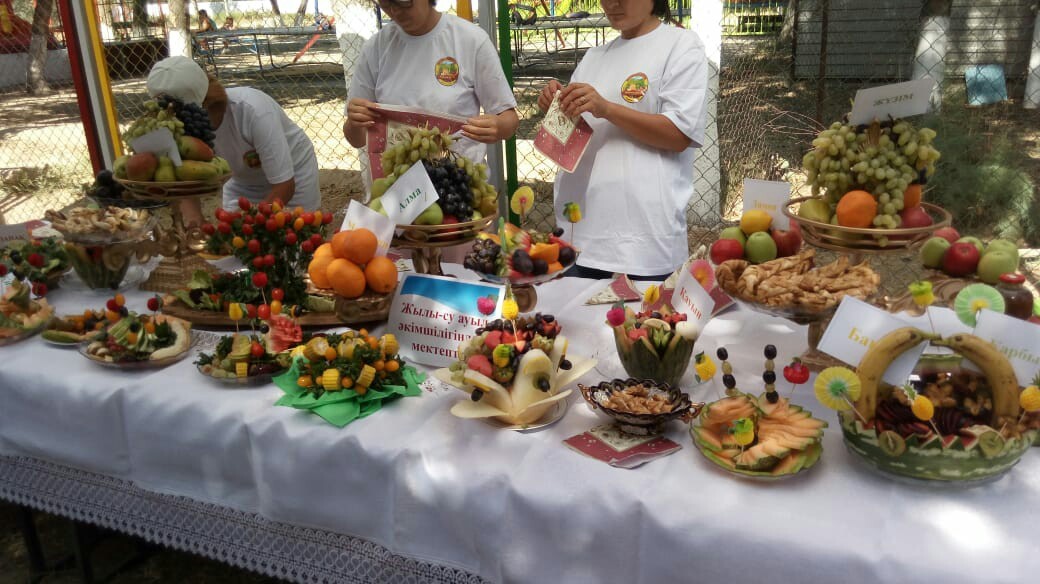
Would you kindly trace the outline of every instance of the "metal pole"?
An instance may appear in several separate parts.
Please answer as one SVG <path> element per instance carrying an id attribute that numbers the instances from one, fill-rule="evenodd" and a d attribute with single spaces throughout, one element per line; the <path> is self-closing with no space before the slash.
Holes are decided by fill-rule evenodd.
<path id="1" fill-rule="evenodd" d="M 816 118 L 821 124 L 823 121 L 823 111 L 826 89 L 827 46 L 828 42 L 829 14 L 829 0 L 821 0 L 821 7 L 822 12 L 821 23 L 820 52 L 818 75 L 818 85 L 816 99 Z"/>
<path id="2" fill-rule="evenodd" d="M 478 16 L 480 26 L 486 31 L 493 43 L 498 46 L 504 73 L 510 86 L 513 87 L 512 66 L 507 0 L 498 0 L 497 8 L 495 0 L 482 0 Z M 500 215 L 504 216 L 508 211 L 508 194 L 516 189 L 517 179 L 515 138 L 510 138 L 505 143 L 505 156 L 503 161 L 503 147 L 498 144 L 490 146 L 487 154 L 489 173 L 489 181 L 502 195 L 499 200 Z M 496 13 L 496 8 L 502 12 Z"/>

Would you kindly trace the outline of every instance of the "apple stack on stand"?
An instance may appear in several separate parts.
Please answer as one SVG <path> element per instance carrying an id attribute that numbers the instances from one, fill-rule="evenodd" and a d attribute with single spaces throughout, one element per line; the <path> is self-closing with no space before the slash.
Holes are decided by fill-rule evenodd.
<path id="1" fill-rule="evenodd" d="M 744 259 L 754 264 L 758 264 L 782 257 L 794 256 L 801 248 L 803 241 L 801 232 L 797 223 L 792 223 L 789 229 L 783 230 L 772 227 L 772 217 L 764 211 L 756 209 L 743 212 L 739 226 L 728 227 L 721 232 L 719 238 L 710 248 L 710 259 L 716 266 L 730 259 Z"/>
<path id="2" fill-rule="evenodd" d="M 983 282 L 992 285 L 998 283 L 1001 275 L 1017 272 L 1019 264 L 1019 253 L 1016 243 L 1007 240 L 995 239 L 985 244 L 978 238 L 969 236 L 963 237 L 951 226 L 936 231 L 933 237 L 926 241 L 920 251 L 920 260 L 925 267 L 938 270 L 953 278 L 967 278 L 976 277 Z"/>

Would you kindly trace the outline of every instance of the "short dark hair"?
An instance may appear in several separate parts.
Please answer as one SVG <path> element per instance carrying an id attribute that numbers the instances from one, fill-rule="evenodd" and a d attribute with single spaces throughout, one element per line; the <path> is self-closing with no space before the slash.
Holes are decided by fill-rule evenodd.
<path id="1" fill-rule="evenodd" d="M 669 0 L 653 0 L 652 15 L 659 17 L 665 22 L 672 23 L 677 23 L 670 11 Z"/>

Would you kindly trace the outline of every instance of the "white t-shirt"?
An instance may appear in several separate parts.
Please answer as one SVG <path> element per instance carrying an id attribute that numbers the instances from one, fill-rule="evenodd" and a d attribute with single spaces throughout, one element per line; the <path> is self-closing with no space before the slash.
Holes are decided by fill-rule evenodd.
<path id="1" fill-rule="evenodd" d="M 479 115 L 481 110 L 495 115 L 516 107 L 516 101 L 501 68 L 499 56 L 486 33 L 478 26 L 450 14 L 442 14 L 432 31 L 420 36 L 409 35 L 393 22 L 365 42 L 350 85 L 347 99 L 360 98 L 380 103 L 417 107 L 430 111 L 469 117 Z M 485 144 L 461 138 L 454 150 L 475 161 L 483 160 L 486 154 Z"/>
<path id="2" fill-rule="evenodd" d="M 227 88 L 228 106 L 223 121 L 215 133 L 214 150 L 217 155 L 227 159 L 232 169 L 232 177 L 225 185 L 223 191 L 223 207 L 230 209 L 236 206 L 238 198 L 244 196 L 252 202 L 262 201 L 270 193 L 272 185 L 295 178 L 295 194 L 289 202 L 291 206 L 301 206 L 308 210 L 320 209 L 321 200 L 318 182 L 318 166 L 312 143 L 305 133 L 289 118 L 273 98 L 258 90 L 246 87 Z"/>
<path id="3" fill-rule="evenodd" d="M 632 39 L 617 38 L 606 44 L 589 50 L 576 69 L 570 81 L 591 84 L 603 98 L 641 112 L 664 115 L 694 143 L 680 154 L 655 148 L 635 140 L 606 120 L 582 114 L 594 131 L 583 158 L 574 173 L 558 172 L 554 191 L 558 225 L 568 225 L 562 213 L 565 202 L 578 202 L 584 217 L 574 228 L 574 244 L 583 251 L 577 263 L 590 268 L 641 275 L 666 274 L 682 264 L 687 257 L 686 207 L 693 194 L 693 151 L 703 143 L 706 114 L 707 63 L 703 44 L 694 32 L 663 23 L 651 32 Z"/>

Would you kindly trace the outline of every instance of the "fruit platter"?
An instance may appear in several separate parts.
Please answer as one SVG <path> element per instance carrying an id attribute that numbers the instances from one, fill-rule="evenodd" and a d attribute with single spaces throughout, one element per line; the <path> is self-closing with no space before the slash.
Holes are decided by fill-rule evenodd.
<path id="1" fill-rule="evenodd" d="M 141 315 L 129 310 L 122 295 L 118 294 L 106 304 L 106 326 L 95 334 L 90 342 L 79 344 L 79 352 L 90 360 L 103 366 L 124 369 L 139 369 L 164 367 L 178 361 L 187 355 L 192 343 L 191 325 L 186 321 L 156 313 Z"/>
<path id="2" fill-rule="evenodd" d="M 745 478 L 768 480 L 789 478 L 809 470 L 817 463 L 822 453 L 822 439 L 827 423 L 812 416 L 811 412 L 791 403 L 789 398 L 782 397 L 776 389 L 775 358 L 776 348 L 768 344 L 765 349 L 766 360 L 763 375 L 765 392 L 759 395 L 739 390 L 728 361 L 728 354 L 724 348 L 720 348 L 717 355 L 723 363 L 723 382 L 726 388 L 726 397 L 704 406 L 697 424 L 691 425 L 690 431 L 694 444 L 704 457 L 726 471 Z M 785 375 L 792 383 L 806 381 L 808 373 L 801 377 L 792 377 L 788 373 L 799 370 L 794 363 L 785 369 Z"/>
<path id="3" fill-rule="evenodd" d="M 907 119 L 892 119 L 859 126 L 836 122 L 819 133 L 802 160 L 813 196 L 793 198 L 783 209 L 784 214 L 800 225 L 804 239 L 811 244 L 826 249 L 875 253 L 901 253 L 922 243 L 936 230 L 950 225 L 951 215 L 937 205 L 921 202 L 941 154 L 933 145 L 936 133 L 932 128 L 917 128 Z"/>
<path id="4" fill-rule="evenodd" d="M 669 422 L 678 419 L 689 424 L 702 410 L 704 403 L 692 404 L 688 394 L 670 385 L 659 383 L 649 379 L 639 379 L 629 378 L 602 382 L 594 386 L 577 385 L 582 395 L 588 404 L 594 409 L 598 409 L 611 418 L 622 432 L 635 435 L 654 435 L 662 433 Z"/>
<path id="5" fill-rule="evenodd" d="M 63 316 L 54 318 L 45 331 L 41 334 L 41 338 L 47 343 L 58 346 L 75 346 L 82 342 L 90 340 L 107 326 L 108 322 L 106 315 L 106 310 L 87 309 L 81 314 Z"/>
<path id="6" fill-rule="evenodd" d="M 691 361 L 695 344 L 701 332 L 695 324 L 687 320 L 687 314 L 676 312 L 667 304 L 654 311 L 647 310 L 637 311 L 620 303 L 607 310 L 607 323 L 612 329 L 619 358 L 627 374 L 639 380 L 651 380 L 666 386 L 678 387 Z"/>
<path id="7" fill-rule="evenodd" d="M 854 372 L 842 366 L 823 371 L 817 380 L 817 397 L 825 404 L 838 410 L 846 446 L 859 460 L 887 475 L 937 484 L 968 486 L 995 480 L 1010 470 L 1034 442 L 1039 431 L 1025 416 L 1040 409 L 1040 392 L 1035 382 L 1023 390 L 1009 361 L 995 345 L 971 334 L 959 333 L 944 338 L 909 326 L 888 333 L 867 351 Z M 881 382 L 887 367 L 899 356 L 924 342 L 953 351 L 953 355 L 925 355 L 902 388 Z M 965 358 L 983 373 L 960 366 Z"/>
<path id="8" fill-rule="evenodd" d="M 154 227 L 156 216 L 146 209 L 131 209 L 113 206 L 100 208 L 85 206 L 79 206 L 66 211 L 46 210 L 45 219 L 51 222 L 51 227 L 61 233 L 66 242 L 72 242 L 85 245 L 104 245 L 130 241 L 135 242 L 146 238 Z"/>
<path id="9" fill-rule="evenodd" d="M 272 328 L 265 324 L 258 331 L 236 333 L 219 337 L 211 352 L 199 352 L 195 363 L 200 373 L 221 383 L 237 385 L 254 385 L 267 382 L 290 366 L 291 358 L 288 352 L 272 352 L 270 348 L 272 344 L 267 341 Z"/>
<path id="10" fill-rule="evenodd" d="M 16 279 L 25 279 L 34 287 L 40 296 L 45 295 L 47 291 L 58 288 L 61 278 L 70 268 L 69 257 L 61 241 L 53 236 L 38 239 L 10 241 L 0 252 L 0 278 L 12 272 Z"/>
<path id="11" fill-rule="evenodd" d="M 53 309 L 47 302 L 45 298 L 33 298 L 31 292 L 31 285 L 19 279 L 15 279 L 4 287 L 3 293 L 0 297 L 0 346 L 12 344 L 34 335 L 44 329 L 53 317 Z"/>
<path id="12" fill-rule="evenodd" d="M 518 318 L 503 306 L 503 313 L 514 318 L 492 320 L 471 339 L 461 344 L 458 351 L 458 359 L 447 368 L 438 369 L 434 374 L 437 379 L 465 392 L 468 398 L 455 404 L 450 412 L 459 418 L 491 420 L 501 427 L 512 429 L 529 429 L 541 422 L 554 421 L 563 414 L 557 403 L 567 398 L 573 391 L 565 388 L 595 366 L 595 360 L 571 356 L 567 354 L 568 340 L 561 333 L 560 323 L 551 315 L 541 313 Z"/>

